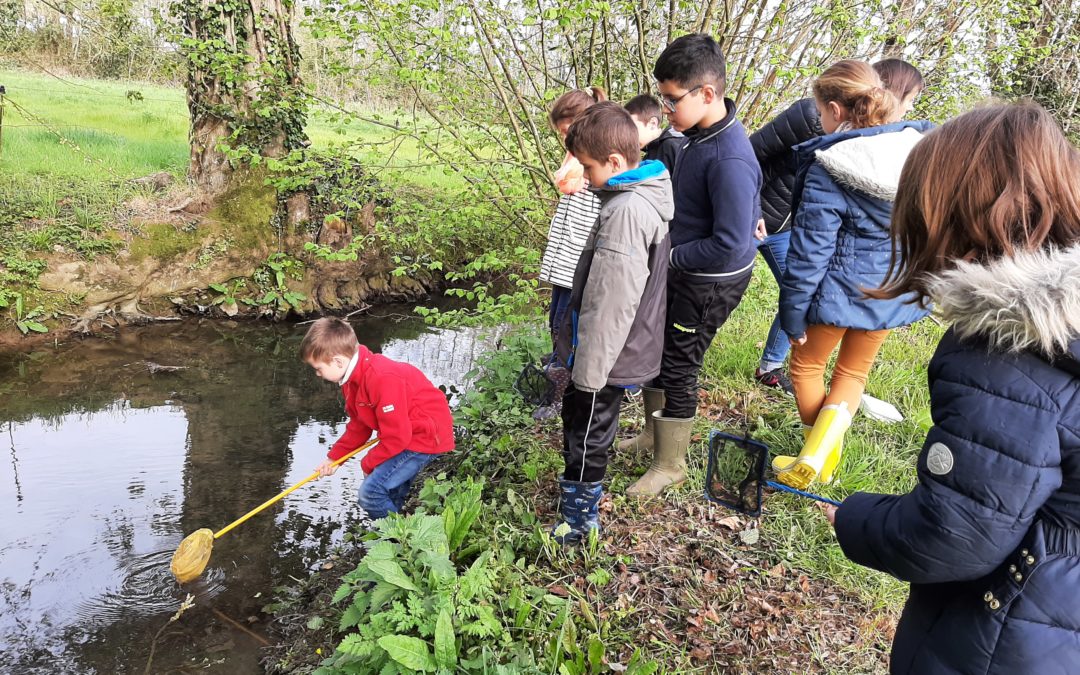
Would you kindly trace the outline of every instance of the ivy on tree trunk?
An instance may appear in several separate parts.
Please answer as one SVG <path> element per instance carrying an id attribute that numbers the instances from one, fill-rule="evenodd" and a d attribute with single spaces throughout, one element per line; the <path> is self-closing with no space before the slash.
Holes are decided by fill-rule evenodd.
<path id="1" fill-rule="evenodd" d="M 212 194 L 218 194 L 228 186 L 234 171 L 242 163 L 256 165 L 265 157 L 280 158 L 307 145 L 304 127 L 306 117 L 305 98 L 299 75 L 299 52 L 292 35 L 291 23 L 293 6 L 292 0 L 179 0 L 171 6 L 182 31 L 180 46 L 186 65 L 186 90 L 191 122 L 189 137 L 191 155 L 189 172 L 196 185 Z"/>

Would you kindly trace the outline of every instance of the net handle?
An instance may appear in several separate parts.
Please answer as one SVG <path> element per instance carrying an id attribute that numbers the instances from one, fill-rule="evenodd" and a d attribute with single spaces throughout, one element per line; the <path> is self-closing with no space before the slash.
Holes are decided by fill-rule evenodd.
<path id="1" fill-rule="evenodd" d="M 841 502 L 816 494 L 805 491 L 773 481 L 768 480 L 764 482 L 770 487 L 824 503 L 838 507 L 842 505 Z"/>
<path id="2" fill-rule="evenodd" d="M 232 523 L 226 526 L 214 534 L 214 539 L 218 538 L 243 523 L 263 510 L 319 476 L 319 472 L 315 471 L 306 478 L 286 489 L 280 493 L 249 512 Z M 333 462 L 332 466 L 338 466 L 362 451 L 369 449 L 378 443 L 379 439 L 375 438 Z"/>

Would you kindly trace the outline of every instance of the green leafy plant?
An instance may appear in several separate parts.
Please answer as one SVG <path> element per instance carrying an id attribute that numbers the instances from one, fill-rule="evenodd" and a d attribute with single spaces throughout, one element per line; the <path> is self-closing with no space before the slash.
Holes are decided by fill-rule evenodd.
<path id="1" fill-rule="evenodd" d="M 40 305 L 28 311 L 25 310 L 23 294 L 19 293 L 12 295 L 0 291 L 0 308 L 11 308 L 15 325 L 24 335 L 30 332 L 47 333 L 48 327 L 36 320 L 45 316 L 44 308 Z"/>
<path id="2" fill-rule="evenodd" d="M 211 283 L 208 288 L 216 294 L 211 303 L 212 306 L 220 306 L 225 315 L 232 316 L 238 312 L 238 295 L 246 288 L 247 284 L 246 279 L 238 278 L 230 282 L 220 283 Z"/>
<path id="3" fill-rule="evenodd" d="M 302 262 L 284 253 L 278 252 L 271 255 L 264 264 L 258 268 L 252 276 L 253 283 L 261 290 L 259 296 L 242 300 L 245 304 L 267 308 L 271 313 L 278 315 L 286 314 L 291 310 L 300 310 L 302 302 L 307 299 L 304 294 L 289 289 L 287 279 L 299 280 L 303 278 L 304 266 Z"/>

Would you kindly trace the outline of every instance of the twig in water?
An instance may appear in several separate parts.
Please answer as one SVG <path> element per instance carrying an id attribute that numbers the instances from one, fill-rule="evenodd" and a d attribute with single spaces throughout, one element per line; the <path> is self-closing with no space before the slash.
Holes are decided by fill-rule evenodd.
<path id="1" fill-rule="evenodd" d="M 212 611 L 220 618 L 251 637 L 256 640 L 264 646 L 270 646 L 270 642 L 261 636 L 244 626 L 234 619 L 228 616 L 216 608 Z"/>
<path id="2" fill-rule="evenodd" d="M 184 612 L 194 606 L 195 596 L 188 593 L 186 597 L 179 607 L 177 611 L 157 632 L 154 636 L 151 643 L 150 653 L 144 671 L 144 675 L 150 675 L 152 664 L 156 648 L 156 644 L 161 635 L 168 626 L 179 619 Z"/>

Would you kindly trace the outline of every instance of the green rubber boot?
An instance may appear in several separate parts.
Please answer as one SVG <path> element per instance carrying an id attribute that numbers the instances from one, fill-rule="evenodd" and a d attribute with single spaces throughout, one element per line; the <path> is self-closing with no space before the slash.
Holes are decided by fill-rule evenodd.
<path id="1" fill-rule="evenodd" d="M 680 484 L 686 480 L 686 459 L 694 418 L 679 418 L 663 417 L 662 410 L 653 413 L 655 444 L 652 463 L 646 474 L 627 489 L 626 495 L 637 497 L 650 497 L 659 495 L 666 489 Z"/>
<path id="2" fill-rule="evenodd" d="M 642 398 L 645 411 L 645 420 L 643 429 L 637 436 L 619 442 L 616 449 L 620 452 L 653 450 L 654 444 L 654 427 L 653 414 L 662 410 L 665 404 L 665 394 L 663 389 L 642 387 Z"/>

